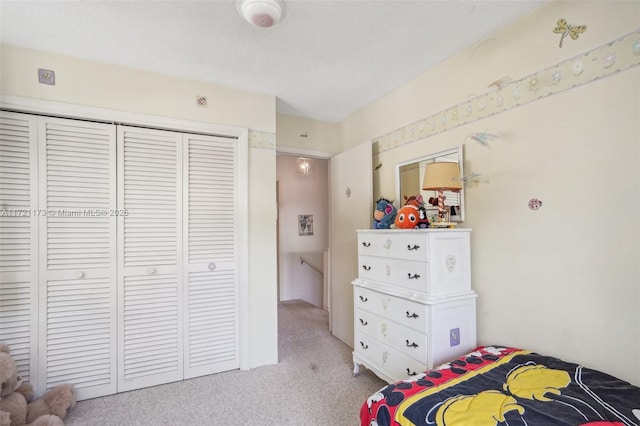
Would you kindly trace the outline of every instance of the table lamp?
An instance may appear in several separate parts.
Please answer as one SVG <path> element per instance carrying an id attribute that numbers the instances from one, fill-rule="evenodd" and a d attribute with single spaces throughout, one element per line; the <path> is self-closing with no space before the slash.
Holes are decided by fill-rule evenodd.
<path id="1" fill-rule="evenodd" d="M 446 212 L 444 204 L 444 196 L 443 191 L 447 190 L 456 192 L 462 189 L 463 187 L 458 163 L 452 162 L 432 162 L 426 163 L 422 188 L 424 190 L 432 190 L 437 191 L 438 199 L 438 221 L 431 224 L 431 226 L 440 227 L 451 226 L 455 224 L 445 221 L 446 216 Z"/>

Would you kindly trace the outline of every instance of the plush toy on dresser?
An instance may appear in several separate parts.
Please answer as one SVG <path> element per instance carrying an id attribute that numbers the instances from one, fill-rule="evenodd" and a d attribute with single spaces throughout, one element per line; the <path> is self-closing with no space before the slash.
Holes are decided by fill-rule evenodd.
<path id="1" fill-rule="evenodd" d="M 34 426 L 64 426 L 63 420 L 69 410 L 76 404 L 76 393 L 72 384 L 61 384 L 46 392 L 41 398 L 33 400 L 34 394 L 32 384 L 24 383 L 19 375 L 15 361 L 11 355 L 9 348 L 6 344 L 0 343 L 0 426 L 19 426 L 27 424 Z"/>
<path id="2" fill-rule="evenodd" d="M 429 222 L 427 216 L 427 212 L 424 206 L 424 201 L 422 195 L 418 195 L 416 196 L 406 197 L 405 205 L 398 209 L 395 221 L 395 226 L 400 229 L 412 229 L 429 228 Z"/>
<path id="3" fill-rule="evenodd" d="M 374 229 L 389 229 L 394 222 L 395 218 L 396 218 L 397 210 L 391 201 L 384 198 L 380 198 L 376 203 L 376 206 L 373 215 L 374 219 L 372 227 Z"/>

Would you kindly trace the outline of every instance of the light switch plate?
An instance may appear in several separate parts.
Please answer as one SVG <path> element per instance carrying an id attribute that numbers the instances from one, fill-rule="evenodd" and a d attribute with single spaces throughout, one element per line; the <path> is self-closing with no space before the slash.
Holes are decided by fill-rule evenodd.
<path id="1" fill-rule="evenodd" d="M 43 69 L 38 69 L 38 81 L 42 84 L 55 85 L 55 71 L 51 70 Z"/>
<path id="2" fill-rule="evenodd" d="M 460 344 L 460 329 L 458 328 L 454 328 L 450 330 L 450 347 L 456 346 Z"/>

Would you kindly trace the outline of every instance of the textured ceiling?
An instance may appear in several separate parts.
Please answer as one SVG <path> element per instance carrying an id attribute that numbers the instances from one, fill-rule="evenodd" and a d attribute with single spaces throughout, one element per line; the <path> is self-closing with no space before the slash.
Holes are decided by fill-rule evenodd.
<path id="1" fill-rule="evenodd" d="M 287 16 L 280 24 L 269 29 L 253 28 L 237 14 L 234 1 L 12 1 L 0 0 L 0 34 L 2 43 L 49 51 L 192 79 L 277 96 L 277 112 L 335 122 L 377 99 L 542 4 L 545 0 L 473 1 L 450 0 L 332 1 L 287 0 Z"/>

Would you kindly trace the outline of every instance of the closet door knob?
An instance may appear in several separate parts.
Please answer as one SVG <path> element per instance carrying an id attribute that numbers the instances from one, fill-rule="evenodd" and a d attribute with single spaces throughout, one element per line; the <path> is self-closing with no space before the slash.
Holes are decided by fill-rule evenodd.
<path id="1" fill-rule="evenodd" d="M 85 273 L 82 271 L 77 271 L 75 274 L 75 278 L 83 278 L 85 277 Z"/>
<path id="2" fill-rule="evenodd" d="M 149 275 L 153 275 L 157 272 L 155 268 L 149 268 L 148 267 L 147 272 Z"/>
<path id="3" fill-rule="evenodd" d="M 211 271 L 214 271 L 216 268 L 216 264 L 214 262 L 210 262 L 208 265 L 208 269 Z"/>

